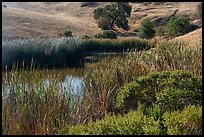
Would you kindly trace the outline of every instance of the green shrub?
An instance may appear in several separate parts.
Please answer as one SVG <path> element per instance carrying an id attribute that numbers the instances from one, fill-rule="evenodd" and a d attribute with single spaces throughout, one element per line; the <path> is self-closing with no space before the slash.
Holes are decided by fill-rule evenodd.
<path id="1" fill-rule="evenodd" d="M 110 23 L 111 25 L 111 20 L 110 19 L 105 17 L 101 17 L 98 21 L 98 25 L 100 29 L 101 28 L 104 30 L 110 30 L 111 28 Z"/>
<path id="2" fill-rule="evenodd" d="M 117 37 L 117 33 L 115 31 L 109 30 L 107 30 L 103 32 L 103 36 L 104 34 L 105 38 L 109 38 L 116 39 Z"/>
<path id="3" fill-rule="evenodd" d="M 190 23 L 189 22 L 189 17 L 187 16 L 179 18 L 175 17 L 172 17 L 169 21 L 167 25 L 167 29 L 166 31 L 167 35 L 176 37 L 177 36 L 183 35 L 187 33 L 188 32 L 189 32 Z"/>
<path id="4" fill-rule="evenodd" d="M 163 123 L 164 125 L 167 129 L 167 134 L 170 135 L 202 135 L 202 106 L 188 106 L 181 111 L 167 112 L 163 115 Z"/>
<path id="5" fill-rule="evenodd" d="M 147 19 L 142 22 L 140 27 L 137 33 L 138 37 L 148 39 L 154 37 L 155 33 L 155 30 L 153 29 L 154 25 L 150 20 Z"/>
<path id="6" fill-rule="evenodd" d="M 80 38 L 85 39 L 89 39 L 94 37 L 90 35 L 89 35 L 84 35 Z"/>
<path id="7" fill-rule="evenodd" d="M 63 32 L 63 33 L 60 34 L 61 36 L 66 37 L 73 37 L 72 32 L 71 30 L 67 29 L 66 28 Z"/>
<path id="8" fill-rule="evenodd" d="M 141 111 L 143 114 L 149 117 L 152 117 L 156 120 L 160 120 L 161 119 L 163 114 L 162 110 L 160 106 L 156 104 L 151 105 L 153 106 L 148 106 L 139 102 L 138 101 L 138 106 L 137 111 Z"/>
<path id="9" fill-rule="evenodd" d="M 116 39 L 117 37 L 117 33 L 114 31 L 110 30 L 107 30 L 103 31 L 103 33 L 96 34 L 95 37 L 96 38 L 105 38 Z"/>
<path id="10" fill-rule="evenodd" d="M 156 35 L 161 36 L 165 36 L 165 28 L 166 30 L 165 26 L 160 26 L 156 28 Z"/>
<path id="11" fill-rule="evenodd" d="M 179 109 L 183 109 L 185 106 L 195 104 L 201 104 L 202 102 L 202 82 L 200 77 L 196 77 L 191 74 L 190 72 L 180 71 L 165 71 L 163 72 L 151 73 L 151 74 L 137 78 L 136 81 L 126 84 L 118 94 L 116 101 L 116 107 L 117 107 L 124 112 L 128 112 L 128 110 L 132 109 L 136 109 L 138 106 L 138 102 L 140 102 L 148 106 L 152 106 L 154 103 L 159 105 L 164 113 L 166 111 L 171 111 Z"/>
<path id="12" fill-rule="evenodd" d="M 88 122 L 90 123 L 86 126 L 78 125 L 74 127 L 67 127 L 61 130 L 60 130 L 58 134 L 78 135 L 125 135 L 158 135 L 160 132 L 160 126 L 159 121 L 155 121 L 153 117 L 147 117 L 140 112 L 134 111 L 136 112 L 130 112 L 127 114 L 123 116 L 119 115 L 117 116 L 113 115 L 113 116 L 110 115 L 106 116 L 106 118 L 102 120 L 98 120 L 95 122 Z"/>

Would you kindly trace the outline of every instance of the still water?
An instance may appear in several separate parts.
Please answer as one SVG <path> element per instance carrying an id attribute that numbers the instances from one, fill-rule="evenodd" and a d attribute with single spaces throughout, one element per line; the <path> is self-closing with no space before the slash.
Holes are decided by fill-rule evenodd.
<path id="1" fill-rule="evenodd" d="M 55 90 L 59 90 L 62 92 L 68 92 L 74 94 L 83 92 L 82 91 L 83 81 L 83 77 L 84 70 L 82 69 L 61 69 L 57 70 L 36 70 L 31 72 L 29 71 L 20 72 L 22 71 L 14 72 L 2 72 L 2 96 L 3 96 L 11 92 L 16 92 L 17 88 L 19 90 L 24 90 L 33 88 L 37 87 L 36 91 L 38 91 L 42 90 L 38 88 L 42 88 L 47 89 L 50 87 L 53 89 L 54 86 L 59 87 Z M 60 87 L 61 89 L 58 88 Z M 60 91 L 55 91 L 58 92 Z"/>

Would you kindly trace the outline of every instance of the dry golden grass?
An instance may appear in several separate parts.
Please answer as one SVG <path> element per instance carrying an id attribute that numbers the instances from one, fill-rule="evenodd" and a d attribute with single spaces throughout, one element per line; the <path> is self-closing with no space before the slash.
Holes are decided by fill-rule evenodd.
<path id="1" fill-rule="evenodd" d="M 175 38 L 174 41 L 181 41 L 185 42 L 189 44 L 189 47 L 194 47 L 192 48 L 196 47 L 200 47 L 201 46 L 202 48 L 202 28 L 201 28 L 199 29 L 198 29 L 185 35 L 181 36 Z"/>
<path id="2" fill-rule="evenodd" d="M 14 2 L 10 3 L 6 2 L 3 2 L 2 5 L 5 4 L 8 6 L 6 8 L 2 7 L 2 32 L 3 38 L 8 37 L 59 37 L 59 33 L 66 28 L 70 28 L 73 32 L 73 36 L 79 36 L 83 35 L 88 34 L 92 35 L 100 32 L 101 31 L 93 17 L 93 10 L 97 7 L 81 7 L 81 2 Z M 145 6 L 145 3 L 131 3 L 132 7 L 132 12 L 130 20 L 129 18 L 130 30 L 128 31 L 133 31 L 134 29 L 139 27 L 141 21 L 145 18 L 149 18 L 153 20 L 160 18 L 164 19 L 169 17 L 175 10 L 179 9 L 178 14 L 179 15 L 185 14 L 190 15 L 193 21 L 195 13 L 197 2 L 181 2 L 177 3 L 173 2 L 168 2 L 162 5 L 150 4 Z M 103 6 L 109 2 L 100 2 L 97 6 Z"/>

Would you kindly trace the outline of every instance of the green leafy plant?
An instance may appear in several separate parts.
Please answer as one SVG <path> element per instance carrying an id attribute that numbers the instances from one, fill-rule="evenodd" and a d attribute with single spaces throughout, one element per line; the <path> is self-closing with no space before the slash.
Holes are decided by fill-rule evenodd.
<path id="1" fill-rule="evenodd" d="M 59 130 L 59 134 L 78 135 L 158 135 L 160 132 L 160 128 L 159 121 L 155 121 L 153 117 L 147 117 L 140 112 L 138 111 L 134 111 L 136 112 L 130 112 L 127 114 L 123 116 L 119 115 L 115 116 L 116 115 L 109 115 L 102 120 L 98 120 L 95 122 L 89 122 L 87 126 L 80 125 L 74 126 L 76 127 L 70 126 L 65 128 L 61 130 Z"/>
<path id="2" fill-rule="evenodd" d="M 199 104 L 203 103 L 202 102 L 202 84 L 201 79 L 202 78 L 193 76 L 190 72 L 178 71 L 165 71 L 163 72 L 154 73 L 144 76 L 142 76 L 138 78 L 133 82 L 126 84 L 118 94 L 116 101 L 116 107 L 121 108 L 119 109 L 123 112 L 127 112 L 131 109 L 136 109 L 138 106 L 138 102 L 140 102 L 148 106 L 152 106 L 154 103 L 159 105 L 164 113 L 166 111 L 171 111 L 181 109 L 188 105 Z"/>
<path id="3" fill-rule="evenodd" d="M 159 36 L 165 36 L 166 35 L 165 32 L 166 27 L 164 26 L 160 26 L 156 28 L 155 27 L 156 33 L 155 34 Z"/>
<path id="4" fill-rule="evenodd" d="M 182 110 L 182 111 L 166 112 L 163 116 L 163 123 L 164 125 L 167 129 L 167 134 L 170 135 L 202 135 L 202 106 L 187 106 L 187 107 Z"/>
<path id="5" fill-rule="evenodd" d="M 95 37 L 96 38 L 105 38 L 116 39 L 117 37 L 117 33 L 114 31 L 110 30 L 107 30 L 103 31 L 103 33 L 96 34 Z"/>
<path id="6" fill-rule="evenodd" d="M 72 32 L 71 30 L 67 29 L 66 28 L 63 32 L 63 33 L 60 34 L 61 36 L 66 37 L 73 37 Z"/>
<path id="7" fill-rule="evenodd" d="M 104 30 L 110 30 L 111 28 L 110 23 L 111 25 L 111 20 L 110 19 L 105 17 L 100 17 L 102 18 L 98 19 L 98 24 L 99 28 L 102 28 Z"/>
<path id="8" fill-rule="evenodd" d="M 137 35 L 141 38 L 149 39 L 150 38 L 154 37 L 155 33 L 155 30 L 153 29 L 154 27 L 154 25 L 150 20 L 146 19 L 141 23 L 141 25 L 137 33 Z"/>
<path id="9" fill-rule="evenodd" d="M 84 35 L 80 38 L 85 39 L 90 39 L 94 37 L 90 35 L 89 35 Z"/>
<path id="10" fill-rule="evenodd" d="M 187 33 L 188 32 L 189 32 L 190 23 L 189 22 L 189 17 L 187 16 L 185 16 L 180 18 L 174 17 L 172 17 L 169 21 L 167 25 L 167 31 L 166 29 L 167 35 L 176 37 L 177 36 L 183 35 Z"/>

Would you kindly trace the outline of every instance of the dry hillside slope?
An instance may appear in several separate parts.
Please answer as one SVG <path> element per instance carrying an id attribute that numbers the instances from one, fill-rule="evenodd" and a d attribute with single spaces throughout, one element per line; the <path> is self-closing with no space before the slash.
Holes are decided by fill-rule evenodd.
<path id="1" fill-rule="evenodd" d="M 93 17 L 93 10 L 98 6 L 102 6 L 108 3 L 99 2 L 97 6 L 89 7 L 81 7 L 81 2 L 2 2 L 2 36 L 4 38 L 13 38 L 36 37 L 59 37 L 59 33 L 63 31 L 66 27 L 73 31 L 73 36 L 80 36 L 86 34 L 95 34 L 101 31 Z M 179 3 L 171 2 L 159 3 L 153 2 L 149 3 L 147 2 L 139 3 L 131 3 L 132 9 L 131 17 L 129 20 L 130 28 L 129 32 L 131 32 L 136 28 L 138 28 L 142 20 L 146 18 L 149 18 L 159 23 L 163 23 L 171 16 L 175 13 L 177 17 L 185 14 L 190 15 L 192 21 L 197 20 L 196 13 L 196 7 L 199 2 L 177 2 Z M 5 8 L 3 5 L 7 5 Z"/>
<path id="2" fill-rule="evenodd" d="M 188 43 L 190 47 L 198 47 L 199 45 L 199 48 L 202 44 L 202 28 L 198 29 L 185 35 L 181 36 L 178 37 L 173 40 L 179 41 L 182 41 Z"/>

